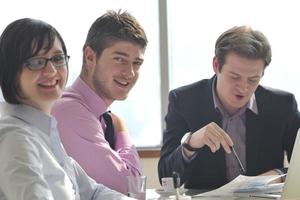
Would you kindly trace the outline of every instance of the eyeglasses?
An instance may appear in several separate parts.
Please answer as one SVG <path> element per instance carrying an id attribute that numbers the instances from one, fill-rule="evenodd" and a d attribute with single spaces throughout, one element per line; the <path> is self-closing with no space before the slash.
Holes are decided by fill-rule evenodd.
<path id="1" fill-rule="evenodd" d="M 31 58 L 26 61 L 25 62 L 26 67 L 27 67 L 31 70 L 40 70 L 46 67 L 46 66 L 49 60 L 52 63 L 56 69 L 60 69 L 59 68 L 67 65 L 69 60 L 70 56 L 69 56 L 62 54 L 57 54 L 59 55 L 55 55 L 50 58 L 39 57 L 35 57 Z"/>

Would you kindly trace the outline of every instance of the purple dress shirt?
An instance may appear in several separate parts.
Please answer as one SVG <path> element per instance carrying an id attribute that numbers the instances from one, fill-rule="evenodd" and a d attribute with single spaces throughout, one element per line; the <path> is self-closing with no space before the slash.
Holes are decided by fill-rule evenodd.
<path id="1" fill-rule="evenodd" d="M 216 110 L 219 111 L 222 117 L 222 129 L 229 135 L 233 142 L 236 151 L 246 171 L 246 123 L 245 125 L 246 119 L 246 108 L 250 109 L 253 113 L 258 114 L 258 110 L 254 93 L 251 97 L 249 101 L 246 105 L 239 109 L 239 111 L 233 115 L 228 114 L 223 106 L 220 101 L 218 96 L 213 86 L 212 90 L 214 105 Z M 226 161 L 226 165 L 227 179 L 230 181 L 237 177 L 240 173 L 240 167 L 238 162 L 233 153 L 229 154 L 225 154 Z M 216 78 L 213 83 L 215 85 Z"/>
<path id="2" fill-rule="evenodd" d="M 127 189 L 126 176 L 141 174 L 141 167 L 138 154 L 136 149 L 132 142 L 129 134 L 124 132 L 120 133 L 115 133 L 115 150 L 111 149 L 108 142 L 105 139 L 103 127 L 99 120 L 101 115 L 106 112 L 108 108 L 102 99 L 83 81 L 79 78 L 77 78 L 73 85 L 64 92 L 61 99 L 57 101 L 52 111 L 52 113 L 58 121 L 58 127 L 60 134 L 61 140 L 68 154 L 76 160 L 88 174 L 99 183 L 101 183 L 115 190 L 125 194 L 127 193 Z"/>
<path id="3" fill-rule="evenodd" d="M 244 107 L 240 108 L 238 112 L 233 115 L 229 115 L 221 103 L 215 91 L 215 84 L 216 78 L 213 82 L 214 86 L 212 90 L 214 105 L 216 110 L 221 113 L 222 119 L 222 129 L 229 135 L 233 142 L 236 151 L 246 171 L 246 126 L 245 124 L 246 120 L 246 116 L 245 112 L 248 107 L 253 113 L 258 114 L 258 110 L 254 93 L 251 97 L 248 103 Z M 240 167 L 233 153 L 225 155 L 226 163 L 226 167 L 227 179 L 230 181 L 237 177 L 240 173 Z M 197 153 L 194 154 L 191 158 L 187 158 L 182 149 L 182 154 L 185 161 L 188 163 L 190 162 L 196 157 Z"/>

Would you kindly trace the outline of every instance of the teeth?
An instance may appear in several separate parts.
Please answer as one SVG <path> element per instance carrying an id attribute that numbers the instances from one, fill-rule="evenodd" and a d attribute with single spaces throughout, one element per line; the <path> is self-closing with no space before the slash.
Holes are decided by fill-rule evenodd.
<path id="1" fill-rule="evenodd" d="M 124 85 L 128 85 L 128 82 L 124 81 L 117 81 L 121 84 Z"/>
<path id="2" fill-rule="evenodd" d="M 57 81 L 55 80 L 56 81 L 49 82 L 41 83 L 41 85 L 46 86 L 54 86 L 55 85 Z"/>

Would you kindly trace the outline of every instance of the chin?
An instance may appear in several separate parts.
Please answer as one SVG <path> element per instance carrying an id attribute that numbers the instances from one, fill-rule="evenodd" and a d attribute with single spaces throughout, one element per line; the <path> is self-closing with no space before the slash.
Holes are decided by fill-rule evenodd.
<path id="1" fill-rule="evenodd" d="M 245 104 L 241 104 L 237 105 L 234 105 L 233 108 L 237 110 L 241 109 Z"/>
<path id="2" fill-rule="evenodd" d="M 61 94 L 51 94 L 53 95 L 48 95 L 41 98 L 45 100 L 43 101 L 49 101 L 47 102 L 51 101 L 55 101 L 61 97 Z"/>
<path id="3" fill-rule="evenodd" d="M 114 100 L 122 101 L 127 99 L 127 97 L 119 97 L 121 98 L 117 98 Z"/>
<path id="4" fill-rule="evenodd" d="M 123 96 L 118 96 L 114 99 L 117 100 L 123 100 L 127 99 L 128 95 L 121 95 Z"/>

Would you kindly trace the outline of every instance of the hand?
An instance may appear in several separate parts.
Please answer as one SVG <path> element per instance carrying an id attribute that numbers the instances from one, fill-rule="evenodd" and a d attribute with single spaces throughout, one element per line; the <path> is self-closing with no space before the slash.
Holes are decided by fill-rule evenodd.
<path id="1" fill-rule="evenodd" d="M 217 151 L 222 146 L 224 149 L 226 153 L 231 153 L 231 151 L 230 147 L 234 145 L 231 139 L 227 133 L 215 123 L 213 122 L 212 122 L 198 130 L 192 134 L 192 136 L 189 141 L 189 144 L 193 147 L 197 148 L 201 148 L 206 145 L 210 148 L 213 153 Z"/>
<path id="2" fill-rule="evenodd" d="M 111 115 L 113 123 L 115 133 L 120 133 L 120 132 L 124 133 L 128 133 L 128 131 L 129 133 L 128 128 L 124 120 L 120 117 L 113 113 L 111 113 Z"/>
<path id="3" fill-rule="evenodd" d="M 262 176 L 275 175 L 283 175 L 279 173 L 275 170 L 270 170 L 268 171 L 263 173 L 258 176 Z M 272 182 L 271 180 L 271 183 L 281 183 L 282 182 L 282 178 L 280 177 L 276 179 L 275 178 Z"/>

